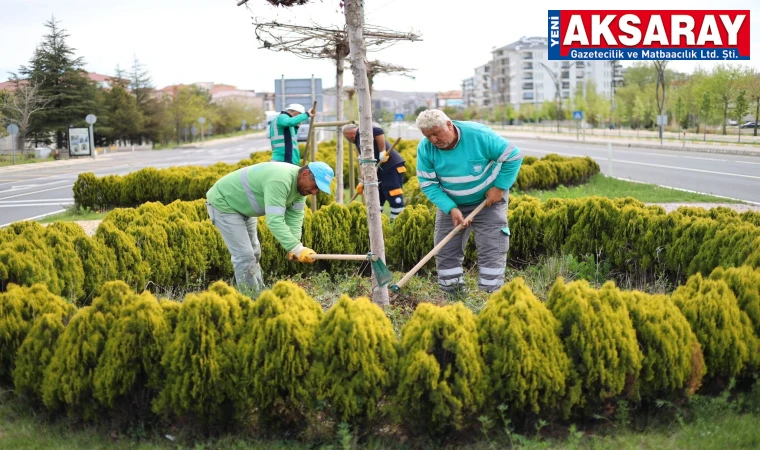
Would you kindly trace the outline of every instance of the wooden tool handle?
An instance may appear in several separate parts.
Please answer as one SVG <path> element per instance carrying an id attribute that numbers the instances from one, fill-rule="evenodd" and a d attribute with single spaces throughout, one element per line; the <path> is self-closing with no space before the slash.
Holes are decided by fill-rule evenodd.
<path id="1" fill-rule="evenodd" d="M 362 261 L 368 259 L 367 255 L 354 255 L 332 254 L 316 254 L 310 256 L 316 260 L 334 260 L 357 261 Z"/>
<path id="2" fill-rule="evenodd" d="M 461 224 L 456 227 L 437 245 L 395 285 L 400 288 L 413 276 L 434 256 L 463 228 Z M 481 204 L 466 217 L 464 221 L 468 222 L 478 214 L 486 205 L 487 200 L 484 200 Z"/>
<path id="3" fill-rule="evenodd" d="M 304 161 L 303 167 L 307 165 L 309 161 L 310 148 L 312 143 L 312 136 L 314 129 L 314 125 L 316 114 L 317 101 L 314 101 L 312 109 L 314 110 L 314 115 L 312 115 L 310 119 L 310 123 L 306 145 L 303 157 Z"/>

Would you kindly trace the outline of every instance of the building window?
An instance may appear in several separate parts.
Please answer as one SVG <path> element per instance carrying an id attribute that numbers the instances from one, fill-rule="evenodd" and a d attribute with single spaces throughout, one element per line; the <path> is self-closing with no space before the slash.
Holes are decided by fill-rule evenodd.
<path id="1" fill-rule="evenodd" d="M 565 99 L 569 98 L 569 91 L 563 91 L 562 94 L 562 98 Z"/>
<path id="2" fill-rule="evenodd" d="M 524 73 L 523 75 L 523 79 L 526 80 L 533 80 L 533 74 L 531 73 Z"/>
<path id="3" fill-rule="evenodd" d="M 577 61 L 576 64 L 576 68 L 580 68 L 580 69 L 584 68 L 585 65 L 583 61 Z"/>
<path id="4" fill-rule="evenodd" d="M 570 82 L 568 81 L 563 81 L 562 84 L 562 89 L 569 89 L 570 87 Z"/>
<path id="5" fill-rule="evenodd" d="M 533 88 L 533 83 L 523 83 L 522 88 L 524 90 L 532 90 Z"/>
<path id="6" fill-rule="evenodd" d="M 578 78 L 579 79 L 584 77 L 584 71 L 582 70 L 577 70 L 576 73 L 576 78 Z"/>
<path id="7" fill-rule="evenodd" d="M 533 100 L 534 97 L 533 92 L 524 92 L 523 95 L 523 100 Z"/>
<path id="8" fill-rule="evenodd" d="M 565 61 L 563 62 L 562 63 L 562 69 L 569 69 L 570 67 L 570 63 L 566 61 Z"/>
<path id="9" fill-rule="evenodd" d="M 533 56 L 532 52 L 527 52 L 523 53 L 523 59 L 530 60 L 534 59 L 533 58 Z"/>
<path id="10" fill-rule="evenodd" d="M 569 71 L 563 71 L 561 77 L 563 79 L 569 79 Z"/>

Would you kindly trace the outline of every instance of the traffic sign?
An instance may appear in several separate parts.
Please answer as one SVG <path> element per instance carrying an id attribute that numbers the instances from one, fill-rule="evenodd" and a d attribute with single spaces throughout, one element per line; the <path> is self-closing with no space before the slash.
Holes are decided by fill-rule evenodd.
<path id="1" fill-rule="evenodd" d="M 576 120 L 582 120 L 583 118 L 583 112 L 581 111 L 573 111 L 573 119 Z"/>
<path id="2" fill-rule="evenodd" d="M 17 125 L 15 124 L 11 124 L 6 127 L 9 134 L 14 135 L 18 133 L 19 129 Z"/>
<path id="3" fill-rule="evenodd" d="M 198 132 L 197 126 L 193 125 L 190 130 L 192 135 L 192 136 L 196 136 Z"/>
<path id="4" fill-rule="evenodd" d="M 657 123 L 655 124 L 660 125 L 667 125 L 668 121 L 668 115 L 666 114 L 662 114 L 664 115 L 657 115 L 657 120 L 656 118 Z"/>
<path id="5" fill-rule="evenodd" d="M 97 118 L 96 116 L 92 114 L 88 114 L 85 119 L 88 124 L 91 125 L 95 124 L 97 120 Z"/>
<path id="6" fill-rule="evenodd" d="M 199 123 L 204 124 L 206 120 L 205 117 L 200 117 L 198 120 Z"/>
<path id="7" fill-rule="evenodd" d="M 403 121 L 404 119 L 404 114 L 398 113 L 397 114 L 396 112 L 394 121 Z"/>

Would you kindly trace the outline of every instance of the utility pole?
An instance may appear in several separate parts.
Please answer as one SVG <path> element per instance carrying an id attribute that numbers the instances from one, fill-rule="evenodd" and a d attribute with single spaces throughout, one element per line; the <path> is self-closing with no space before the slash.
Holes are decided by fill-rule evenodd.
<path id="1" fill-rule="evenodd" d="M 658 114 L 657 122 L 659 125 L 659 135 L 662 146 L 663 134 L 664 118 L 662 112 L 665 102 L 665 91 L 666 87 L 665 80 L 665 72 L 668 61 L 664 60 L 653 61 L 657 72 L 656 95 Z"/>
<path id="2" fill-rule="evenodd" d="M 560 82 L 558 78 L 554 72 L 550 70 L 548 66 L 542 62 L 539 62 L 549 74 L 551 77 L 555 85 L 555 102 L 557 106 L 557 112 L 556 110 L 557 120 L 557 132 L 560 133 L 560 123 L 561 105 L 561 101 Z"/>

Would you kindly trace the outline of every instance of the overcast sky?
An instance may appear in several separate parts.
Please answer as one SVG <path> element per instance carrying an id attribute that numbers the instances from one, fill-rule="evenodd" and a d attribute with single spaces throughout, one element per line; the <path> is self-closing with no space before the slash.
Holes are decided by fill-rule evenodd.
<path id="1" fill-rule="evenodd" d="M 310 5 L 292 8 L 275 8 L 264 0 L 249 0 L 250 10 L 236 6 L 237 0 L 0 0 L 0 81 L 7 79 L 9 71 L 17 71 L 20 65 L 27 64 L 46 31 L 43 25 L 53 14 L 70 35 L 68 42 L 85 61 L 87 70 L 112 75 L 116 66 L 129 67 L 134 53 L 145 64 L 158 88 L 177 83 L 208 82 L 232 84 L 244 89 L 274 91 L 274 81 L 284 74 L 286 78 L 322 77 L 324 87 L 334 86 L 334 67 L 328 62 L 301 59 L 293 55 L 261 49 L 255 38 L 252 16 L 297 24 L 342 25 L 345 19 L 339 8 L 339 0 L 312 0 Z M 560 7 L 558 1 L 533 0 L 520 4 L 506 0 L 366 0 L 366 24 L 385 26 L 401 32 L 415 31 L 421 35 L 423 42 L 401 42 L 368 57 L 415 69 L 416 79 L 386 75 L 376 77 L 376 88 L 406 91 L 441 91 L 461 88 L 461 80 L 472 75 L 475 67 L 489 61 L 491 47 L 505 45 L 524 36 L 547 36 L 547 10 Z M 752 60 L 744 63 L 760 69 L 760 0 L 687 0 L 669 0 L 672 9 L 709 9 L 719 6 L 725 9 L 749 9 L 751 13 Z M 574 9 L 593 9 L 616 8 L 614 1 L 576 0 L 567 4 Z M 670 62 L 669 67 L 690 73 L 698 65 L 709 68 L 716 63 L 695 61 Z M 636 0 L 635 7 L 641 10 L 663 8 L 664 0 Z M 346 72 L 346 84 L 353 83 L 349 68 Z"/>

